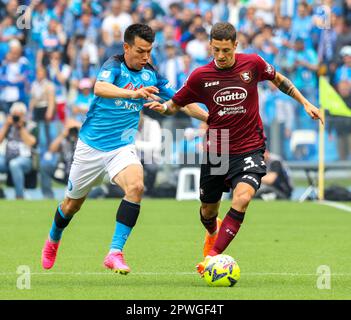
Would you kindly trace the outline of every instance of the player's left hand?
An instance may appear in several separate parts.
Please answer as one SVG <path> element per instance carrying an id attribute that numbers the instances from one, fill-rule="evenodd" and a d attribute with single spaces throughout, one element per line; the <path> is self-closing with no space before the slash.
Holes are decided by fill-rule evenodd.
<path id="1" fill-rule="evenodd" d="M 309 102 L 307 102 L 304 106 L 305 110 L 310 116 L 313 120 L 320 120 L 323 125 L 324 123 L 324 118 L 323 120 L 322 115 L 319 109 Z"/>

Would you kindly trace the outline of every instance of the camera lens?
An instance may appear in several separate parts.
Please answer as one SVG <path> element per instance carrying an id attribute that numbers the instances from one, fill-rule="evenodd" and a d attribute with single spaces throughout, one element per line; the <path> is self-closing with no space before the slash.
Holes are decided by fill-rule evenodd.
<path id="1" fill-rule="evenodd" d="M 19 123 L 20 117 L 17 115 L 13 115 L 12 119 L 13 117 L 13 122 L 17 123 L 18 121 Z"/>

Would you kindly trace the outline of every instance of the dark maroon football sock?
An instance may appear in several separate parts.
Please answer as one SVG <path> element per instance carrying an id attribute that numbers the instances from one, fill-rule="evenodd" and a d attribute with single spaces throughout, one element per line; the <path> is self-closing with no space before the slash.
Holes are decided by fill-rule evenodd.
<path id="1" fill-rule="evenodd" d="M 201 222 L 209 233 L 210 234 L 214 233 L 217 229 L 217 216 L 213 217 L 209 219 L 206 219 L 202 216 L 201 209 L 200 207 L 200 218 Z"/>
<path id="2" fill-rule="evenodd" d="M 218 232 L 218 236 L 216 241 L 212 249 L 210 250 L 209 255 L 212 256 L 222 253 L 233 239 L 238 232 L 242 223 L 244 219 L 245 212 L 240 212 L 232 208 L 231 208 L 223 220 L 222 224 Z"/>

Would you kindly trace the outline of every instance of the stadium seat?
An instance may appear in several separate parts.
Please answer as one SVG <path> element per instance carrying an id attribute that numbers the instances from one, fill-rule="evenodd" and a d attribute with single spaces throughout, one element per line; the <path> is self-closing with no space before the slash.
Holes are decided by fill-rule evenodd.
<path id="1" fill-rule="evenodd" d="M 26 174 L 25 175 L 25 188 L 28 189 L 35 189 L 37 186 L 37 174 L 38 174 L 37 170 L 33 169 L 31 171 Z M 6 184 L 8 187 L 12 187 L 14 186 L 11 174 L 9 171 L 7 174 L 7 179 Z"/>
<path id="2" fill-rule="evenodd" d="M 293 130 L 290 141 L 290 149 L 293 155 L 294 160 L 312 160 L 317 152 L 317 133 L 315 130 L 303 129 L 298 130 Z"/>
<path id="3" fill-rule="evenodd" d="M 200 181 L 200 167 L 190 167 L 180 169 L 178 179 L 176 198 L 178 200 L 190 200 L 199 199 Z"/>

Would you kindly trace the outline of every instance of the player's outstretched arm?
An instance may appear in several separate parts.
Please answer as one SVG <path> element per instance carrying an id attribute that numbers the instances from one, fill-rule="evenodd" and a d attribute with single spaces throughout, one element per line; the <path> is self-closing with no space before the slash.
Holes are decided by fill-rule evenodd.
<path id="1" fill-rule="evenodd" d="M 183 112 L 189 116 L 195 118 L 204 122 L 207 122 L 208 116 L 208 112 L 207 112 L 201 108 L 198 104 L 194 103 L 190 103 L 192 104 L 189 104 L 180 109 Z"/>
<path id="2" fill-rule="evenodd" d="M 174 103 L 173 100 L 168 100 L 167 102 L 163 103 L 163 104 L 156 101 L 151 102 L 144 104 L 144 107 L 148 107 L 148 108 L 158 112 L 165 115 L 172 115 L 176 113 L 180 110 L 189 116 L 205 122 L 207 122 L 208 117 L 208 113 L 201 108 L 195 103 L 192 103 L 187 105 L 182 108 Z"/>
<path id="3" fill-rule="evenodd" d="M 126 89 L 120 88 L 113 84 L 107 82 L 101 81 L 96 81 L 94 88 L 94 94 L 101 97 L 106 98 L 116 98 L 139 99 L 139 98 L 146 99 L 150 98 L 153 99 L 158 99 L 158 97 L 154 94 L 159 92 L 159 88 L 152 86 L 146 87 L 136 90 L 137 91 Z"/>
<path id="4" fill-rule="evenodd" d="M 273 83 L 279 90 L 295 99 L 296 101 L 300 103 L 304 106 L 305 110 L 310 116 L 311 118 L 315 120 L 319 119 L 322 123 L 323 124 L 324 122 L 322 118 L 322 116 L 319 109 L 308 101 L 295 86 L 289 79 L 277 71 L 275 77 L 272 81 Z"/>

